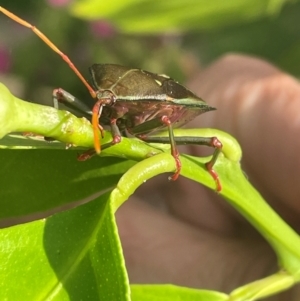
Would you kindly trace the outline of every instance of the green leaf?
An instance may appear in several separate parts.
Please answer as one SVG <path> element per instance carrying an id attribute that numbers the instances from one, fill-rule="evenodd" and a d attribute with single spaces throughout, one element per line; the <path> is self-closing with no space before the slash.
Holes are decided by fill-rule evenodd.
<path id="1" fill-rule="evenodd" d="M 234 0 L 216 0 L 212 1 L 200 0 L 191 0 L 185 1 L 179 0 L 167 1 L 157 1 L 145 0 L 139 1 L 135 0 L 119 1 L 110 2 L 93 0 L 82 0 L 74 2 L 71 8 L 71 13 L 80 18 L 95 20 L 96 19 L 108 19 L 120 32 L 135 33 L 159 33 L 167 31 L 179 32 L 188 30 L 211 29 L 222 28 L 226 26 L 247 22 L 267 16 L 273 15 L 279 12 L 281 8 L 287 0 L 246 0 L 242 1 Z"/>
<path id="2" fill-rule="evenodd" d="M 196 301 L 221 301 L 228 300 L 228 295 L 221 293 L 213 291 L 192 289 L 191 288 L 181 287 L 173 285 L 131 285 L 131 289 L 132 301 Z"/>
<path id="3" fill-rule="evenodd" d="M 116 300 L 125 301 L 130 300 L 128 280 L 113 212 L 108 201 L 108 192 L 95 201 L 68 211 L 57 214 L 47 219 L 7 228 L 0 231 L 0 300 L 74 300 Z"/>
<path id="4" fill-rule="evenodd" d="M 37 218 L 42 216 L 34 214 L 55 209 L 57 211 L 66 208 L 66 204 L 69 204 L 69 208 L 80 202 L 95 198 L 95 194 L 99 194 L 108 188 L 114 187 L 119 179 L 134 162 L 122 159 L 109 157 L 96 157 L 80 163 L 76 158 L 77 155 L 75 151 L 50 150 L 1 150 L 0 163 L 1 167 L 0 172 L 0 220 L 4 223 L 8 218 L 32 215 L 27 218 Z"/>

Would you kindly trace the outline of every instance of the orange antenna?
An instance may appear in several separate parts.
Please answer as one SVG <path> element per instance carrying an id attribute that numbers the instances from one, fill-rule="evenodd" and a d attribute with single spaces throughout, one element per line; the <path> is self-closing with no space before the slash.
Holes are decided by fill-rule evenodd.
<path id="1" fill-rule="evenodd" d="M 69 66 L 75 73 L 87 88 L 93 98 L 96 98 L 96 93 L 94 90 L 88 83 L 70 59 L 61 50 L 57 48 L 55 44 L 52 42 L 39 30 L 37 28 L 26 21 L 20 18 L 4 8 L 0 6 L 0 11 L 11 19 L 25 27 L 26 27 L 30 29 L 41 39 L 54 51 L 60 55 L 61 57 Z"/>

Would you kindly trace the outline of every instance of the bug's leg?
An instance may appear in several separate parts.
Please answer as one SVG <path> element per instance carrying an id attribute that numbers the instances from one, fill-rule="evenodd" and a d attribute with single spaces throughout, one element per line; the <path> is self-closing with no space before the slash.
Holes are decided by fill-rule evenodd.
<path id="1" fill-rule="evenodd" d="M 119 129 L 116 123 L 117 120 L 116 119 L 112 119 L 110 122 L 111 132 L 112 132 L 113 140 L 112 139 L 111 145 L 113 145 L 121 142 L 121 134 Z"/>
<path id="2" fill-rule="evenodd" d="M 92 124 L 94 136 L 94 146 L 95 152 L 92 151 L 94 150 L 90 150 L 85 153 L 84 153 L 78 157 L 78 160 L 83 161 L 88 159 L 95 154 L 99 154 L 101 151 L 100 139 L 99 132 L 100 130 L 102 138 L 104 137 L 104 130 L 102 126 L 100 125 L 99 120 L 100 119 L 103 108 L 103 106 L 111 104 L 112 101 L 114 101 L 109 94 L 109 96 L 102 98 L 98 99 L 96 103 L 94 105 L 92 109 Z M 111 123 L 111 125 L 113 136 L 114 137 L 113 142 L 108 144 L 108 146 L 106 144 L 105 147 L 107 147 L 111 145 L 120 142 L 121 138 L 121 136 L 118 128 L 116 124 L 116 120 L 112 118 Z"/>
<path id="3" fill-rule="evenodd" d="M 208 171 L 211 175 L 215 181 L 216 185 L 216 189 L 218 192 L 222 190 L 222 188 L 219 177 L 217 173 L 213 168 L 214 165 L 218 157 L 222 150 L 222 144 L 218 138 L 216 137 L 199 137 L 183 136 L 179 137 L 174 136 L 174 139 L 178 146 L 179 145 L 204 145 L 215 148 L 214 152 L 210 161 L 208 161 L 205 165 Z M 148 137 L 143 137 L 143 140 L 147 142 L 158 143 L 170 143 L 170 141 L 169 137 L 158 137 L 160 136 L 155 137 L 147 136 Z"/>
<path id="4" fill-rule="evenodd" d="M 111 91 L 107 90 L 107 91 L 99 93 L 96 96 L 98 100 L 97 100 L 92 109 L 92 123 L 94 135 L 94 145 L 96 153 L 99 154 L 101 150 L 100 144 L 99 129 L 103 138 L 104 136 L 104 131 L 103 127 L 99 124 L 100 117 L 104 106 L 111 105 L 116 102 L 116 98 L 115 96 Z M 114 130 L 114 125 L 113 125 L 116 121 L 113 120 L 111 123 Z"/>
<path id="5" fill-rule="evenodd" d="M 208 161 L 205 165 L 207 169 L 215 181 L 216 185 L 216 189 L 219 193 L 222 189 L 222 185 L 221 185 L 219 177 L 217 173 L 213 168 L 213 167 L 216 162 L 218 157 L 222 150 L 223 145 L 222 144 L 220 140 L 219 141 L 217 137 L 206 138 L 204 136 L 203 139 L 208 139 L 207 142 L 208 142 L 206 145 L 210 146 L 215 148 L 215 150 L 210 161 Z"/>
<path id="6" fill-rule="evenodd" d="M 94 137 L 94 143 L 95 151 L 99 154 L 101 150 L 99 132 L 100 130 L 102 138 L 104 135 L 104 131 L 103 127 L 99 123 L 99 118 L 100 118 L 103 106 L 109 102 L 109 100 L 105 98 L 103 99 L 99 99 L 93 106 L 92 110 L 83 102 L 68 92 L 60 88 L 53 90 L 53 103 L 55 108 L 59 109 L 59 102 L 63 103 L 67 107 L 74 110 L 84 114 L 85 115 L 92 115 L 92 122 Z"/>
<path id="7" fill-rule="evenodd" d="M 90 149 L 78 155 L 77 158 L 78 161 L 85 161 L 89 159 L 95 155 L 96 155 L 96 153 L 95 149 Z"/>
<path id="8" fill-rule="evenodd" d="M 60 88 L 53 90 L 53 103 L 55 108 L 59 110 L 59 103 L 63 103 L 67 107 L 71 109 L 86 115 L 92 115 L 92 122 L 94 137 L 94 144 L 95 148 L 87 151 L 79 155 L 78 158 L 79 161 L 84 161 L 90 158 L 101 151 L 100 143 L 99 130 L 103 139 L 104 135 L 104 131 L 103 127 L 99 124 L 99 120 L 102 112 L 103 106 L 111 102 L 111 98 L 107 97 L 108 98 L 99 99 L 95 104 L 91 111 L 88 106 L 77 98 L 68 92 Z M 117 125 L 116 124 L 116 119 L 111 119 L 111 126 L 113 137 L 113 141 L 103 146 L 102 148 L 108 147 L 121 141 L 121 135 Z"/>
<path id="9" fill-rule="evenodd" d="M 104 103 L 103 99 L 99 99 L 95 104 L 93 107 L 92 112 L 92 122 L 94 137 L 94 147 L 97 154 L 98 154 L 101 152 L 101 148 L 100 141 L 99 131 L 101 132 L 101 136 L 104 137 L 104 131 L 103 127 L 99 124 L 99 120 L 101 115 Z"/>
<path id="10" fill-rule="evenodd" d="M 169 177 L 169 179 L 175 181 L 179 176 L 181 169 L 181 162 L 179 158 L 179 152 L 176 146 L 176 145 L 172 124 L 170 120 L 167 116 L 162 116 L 161 119 L 162 123 L 166 125 L 168 127 L 169 137 L 171 148 L 171 153 L 175 160 L 176 166 L 176 171 L 173 175 Z"/>
<path id="11" fill-rule="evenodd" d="M 149 130 L 155 129 L 160 126 L 164 125 L 168 127 L 169 137 L 164 137 L 168 139 L 166 143 L 169 143 L 171 146 L 171 153 L 175 160 L 176 164 L 176 171 L 169 179 L 175 181 L 178 177 L 180 173 L 181 169 L 181 163 L 178 150 L 176 146 L 176 143 L 173 131 L 172 123 L 168 117 L 164 115 L 165 116 L 158 117 L 154 119 L 147 121 L 135 127 L 130 129 L 130 133 L 134 135 L 135 135 L 142 140 L 152 142 L 147 139 L 151 139 L 152 138 L 145 135 L 147 134 L 143 134 L 149 132 Z"/>
<path id="12" fill-rule="evenodd" d="M 104 130 L 103 128 L 99 123 L 99 119 L 101 115 L 103 104 L 102 100 L 98 100 L 94 106 L 92 110 L 92 123 L 94 138 L 94 149 L 91 149 L 83 153 L 76 158 L 80 161 L 85 161 L 89 159 L 96 154 L 99 154 L 101 151 L 100 140 L 99 131 L 100 131 L 103 138 L 104 134 Z"/>
<path id="13" fill-rule="evenodd" d="M 54 108 L 58 109 L 60 108 L 59 103 L 63 103 L 66 107 L 86 116 L 90 116 L 92 115 L 92 111 L 91 110 L 85 103 L 66 91 L 61 88 L 58 88 L 53 90 L 52 96 L 53 100 L 53 104 Z"/>
<path id="14" fill-rule="evenodd" d="M 59 103 L 63 103 L 67 108 L 77 111 L 81 114 L 88 115 L 92 115 L 92 122 L 94 137 L 94 141 L 95 151 L 89 150 L 78 156 L 78 160 L 83 161 L 87 160 L 95 154 L 93 153 L 100 153 L 101 149 L 100 144 L 99 129 L 103 138 L 104 134 L 104 128 L 99 124 L 99 119 L 101 115 L 103 104 L 107 103 L 107 99 L 101 99 L 96 102 L 92 110 L 83 102 L 68 92 L 60 88 L 53 90 L 53 104 L 56 109 L 59 109 Z"/>
<path id="15" fill-rule="evenodd" d="M 63 88 L 58 88 L 53 90 L 52 95 L 53 104 L 54 108 L 59 109 L 60 109 L 60 103 L 64 104 L 64 106 L 73 111 L 75 111 L 75 115 L 77 113 L 86 117 L 89 118 L 91 114 L 91 111 L 86 104 L 68 92 L 62 89 Z M 49 142 L 54 141 L 52 140 L 55 140 L 50 137 L 45 137 L 44 139 Z"/>
<path id="16" fill-rule="evenodd" d="M 119 129 L 116 123 L 116 119 L 112 119 L 110 122 L 110 123 L 113 139 L 112 141 L 103 145 L 102 144 L 102 149 L 104 149 L 121 142 L 121 134 Z M 79 155 L 77 158 L 80 161 L 85 161 L 89 159 L 93 156 L 96 155 L 96 151 L 95 149 L 91 149 Z"/>

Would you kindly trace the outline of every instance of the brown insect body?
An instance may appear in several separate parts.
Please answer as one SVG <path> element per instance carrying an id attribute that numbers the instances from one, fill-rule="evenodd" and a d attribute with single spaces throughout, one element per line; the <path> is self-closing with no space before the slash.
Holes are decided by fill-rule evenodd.
<path id="1" fill-rule="evenodd" d="M 101 120 L 103 124 L 108 124 L 110 119 L 117 119 L 117 124 L 121 131 L 125 129 L 134 134 L 147 134 L 160 131 L 165 129 L 167 125 L 163 124 L 154 128 L 148 128 L 144 126 L 138 127 L 138 126 L 154 119 L 159 119 L 163 116 L 167 116 L 172 124 L 174 128 L 179 128 L 199 115 L 203 113 L 214 109 L 206 104 L 203 100 L 168 76 L 153 73 L 139 69 L 135 69 L 113 64 L 94 64 L 90 69 L 94 86 L 97 91 L 97 98 L 101 99 L 107 92 L 111 94 L 114 100 L 111 104 L 104 106 L 101 116 Z"/>

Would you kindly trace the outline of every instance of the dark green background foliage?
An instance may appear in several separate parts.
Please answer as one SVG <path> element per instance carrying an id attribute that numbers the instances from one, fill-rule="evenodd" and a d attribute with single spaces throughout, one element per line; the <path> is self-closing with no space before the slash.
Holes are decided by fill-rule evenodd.
<path id="1" fill-rule="evenodd" d="M 117 63 L 141 68 L 158 73 L 166 73 L 182 82 L 196 71 L 197 65 L 204 66 L 226 52 L 240 52 L 263 57 L 296 76 L 300 74 L 299 58 L 300 54 L 299 31 L 300 5 L 299 1 L 270 0 L 255 0 L 241 1 L 233 0 L 208 2 L 196 0 L 182 1 L 166 1 L 162 3 L 148 0 L 140 1 L 74 1 L 64 6 L 54 6 L 55 1 L 46 1 L 12 2 L 7 0 L 0 4 L 34 24 L 53 40 L 74 62 L 82 73 L 88 78 L 88 67 L 95 63 Z M 11 67 L 8 72 L 23 78 L 25 85 L 25 95 L 18 95 L 36 101 L 51 99 L 41 87 L 61 87 L 82 98 L 89 98 L 87 91 L 65 64 L 30 31 L 15 24 L 2 15 L 0 19 L 1 28 L 7 29 L 1 32 L 0 47 L 7 50 Z M 103 20 L 101 24 L 95 25 L 95 20 Z"/>

